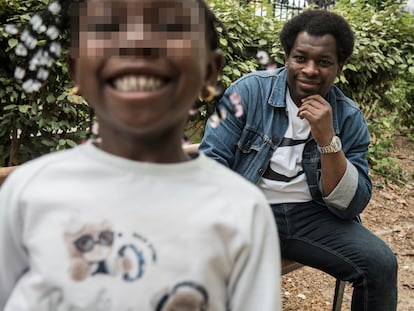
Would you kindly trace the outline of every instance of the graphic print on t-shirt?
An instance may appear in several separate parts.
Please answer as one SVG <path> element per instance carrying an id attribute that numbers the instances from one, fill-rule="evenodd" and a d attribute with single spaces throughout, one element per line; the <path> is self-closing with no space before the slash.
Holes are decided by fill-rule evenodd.
<path id="1" fill-rule="evenodd" d="M 296 154 L 302 152 L 304 145 L 307 141 L 307 139 L 301 139 L 297 140 L 290 138 L 285 137 L 282 141 L 278 148 L 292 148 L 290 149 L 281 149 L 281 152 L 285 155 L 281 158 L 287 158 L 291 151 Z M 303 169 L 297 172 L 295 172 L 296 174 L 292 176 L 287 176 L 283 174 L 275 172 L 276 171 L 272 170 L 271 162 L 269 162 L 268 167 L 262 177 L 271 180 L 279 181 L 288 183 L 304 173 Z M 299 148 L 295 148 L 296 145 Z"/>
<path id="2" fill-rule="evenodd" d="M 154 311 L 171 311 L 175 310 L 202 311 L 207 311 L 208 309 L 209 298 L 208 293 L 204 286 L 192 281 L 184 281 L 176 284 L 171 288 L 165 289 L 160 293 L 153 298 L 154 303 L 153 307 Z"/>
<path id="3" fill-rule="evenodd" d="M 289 202 L 306 202 L 311 200 L 311 196 L 308 187 L 302 164 L 304 148 L 311 136 L 311 130 L 309 122 L 305 119 L 298 118 L 298 108 L 291 98 L 287 89 L 286 102 L 287 106 L 286 108 L 288 116 L 288 125 L 284 136 L 274 152 L 260 181 L 259 186 L 264 193 L 270 204 L 284 203 Z"/>
<path id="4" fill-rule="evenodd" d="M 152 244 L 141 234 L 134 232 L 128 237 L 121 233 L 115 233 L 111 225 L 107 220 L 100 223 L 90 224 L 85 224 L 73 230 L 67 230 L 64 234 L 64 239 L 68 252 L 70 260 L 70 266 L 69 270 L 71 279 L 78 282 L 97 275 L 105 275 L 122 278 L 125 282 L 133 282 L 139 280 L 145 273 L 144 267 L 156 262 L 156 253 Z M 116 239 L 123 240 L 117 243 Z M 146 256 L 145 254 L 151 254 Z"/>

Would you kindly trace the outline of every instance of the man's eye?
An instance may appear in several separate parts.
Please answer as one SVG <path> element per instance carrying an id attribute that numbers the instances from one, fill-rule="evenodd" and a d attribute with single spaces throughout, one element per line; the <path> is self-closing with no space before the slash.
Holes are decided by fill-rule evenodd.
<path id="1" fill-rule="evenodd" d="M 323 60 L 319 61 L 319 64 L 324 67 L 328 67 L 333 63 L 331 62 L 326 60 Z"/>
<path id="2" fill-rule="evenodd" d="M 294 58 L 296 61 L 297 62 L 304 62 L 305 60 L 306 59 L 302 56 L 294 56 Z"/>
<path id="3" fill-rule="evenodd" d="M 107 23 L 102 23 L 100 24 L 94 24 L 89 26 L 88 29 L 89 31 L 94 32 L 119 32 L 120 28 L 119 29 L 119 24 Z"/>

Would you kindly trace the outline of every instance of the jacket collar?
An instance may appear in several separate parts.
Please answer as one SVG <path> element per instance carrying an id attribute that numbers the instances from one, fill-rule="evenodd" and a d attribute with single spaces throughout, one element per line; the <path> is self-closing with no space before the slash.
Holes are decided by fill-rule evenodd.
<path id="1" fill-rule="evenodd" d="M 268 100 L 268 104 L 274 107 L 286 107 L 286 100 L 285 100 L 287 84 L 286 83 L 286 72 L 287 72 L 285 67 L 281 67 L 283 68 L 277 69 L 274 73 L 274 77 L 275 81 L 273 84 L 272 90 L 270 96 Z"/>

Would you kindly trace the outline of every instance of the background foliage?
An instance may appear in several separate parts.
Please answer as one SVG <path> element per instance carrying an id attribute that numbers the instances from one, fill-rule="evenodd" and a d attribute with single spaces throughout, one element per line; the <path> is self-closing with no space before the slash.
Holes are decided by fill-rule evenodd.
<path id="1" fill-rule="evenodd" d="M 401 8 L 402 1 L 377 1 L 339 0 L 333 10 L 347 18 L 355 31 L 356 44 L 354 53 L 337 82 L 344 91 L 359 104 L 368 121 L 372 137 L 369 160 L 374 171 L 395 180 L 403 180 L 404 176 L 394 159 L 388 156 L 396 133 L 401 131 L 413 138 L 414 110 L 414 18 L 406 13 Z M 28 98 L 13 80 L 13 47 L 18 43 L 0 27 L 0 61 L 2 65 L 0 69 L 0 166 L 16 165 L 48 152 L 73 146 L 85 139 L 89 131 L 91 118 L 88 106 L 80 97 L 70 94 L 71 83 L 64 55 L 54 70 L 54 79 L 50 79 L 39 92 Z M 226 63 L 220 81 L 224 88 L 244 74 L 258 69 L 255 57 L 258 50 L 267 50 L 277 62 L 283 64 L 284 54 L 278 39 L 278 33 L 285 22 L 268 16 L 255 16 L 253 7 L 239 5 L 240 1 L 209 0 L 210 5 L 227 29 L 228 37 L 224 36 L 224 29 L 218 29 L 223 35 L 220 41 L 226 57 Z M 0 24 L 28 22 L 32 13 L 44 6 L 47 0 L 0 0 Z M 187 135 L 192 142 L 198 141 L 201 137 L 208 112 L 203 109 L 199 114 L 193 117 L 188 124 Z M 67 41 L 66 34 L 62 34 L 62 40 Z"/>
<path id="2" fill-rule="evenodd" d="M 368 121 L 372 139 L 368 158 L 373 169 L 378 173 L 395 180 L 403 180 L 405 172 L 401 171 L 396 160 L 388 156 L 396 134 L 401 132 L 413 138 L 414 112 L 414 17 L 401 10 L 405 1 L 372 1 L 374 5 L 367 5 L 358 1 L 341 1 L 336 7 L 336 11 L 348 19 L 355 33 L 357 39 L 353 55 L 345 69 L 339 85 L 351 97 L 359 104 Z"/>
<path id="3" fill-rule="evenodd" d="M 84 139 L 89 127 L 89 108 L 81 97 L 68 93 L 72 86 L 70 79 L 66 62 L 67 53 L 65 52 L 57 63 L 48 81 L 38 93 L 27 96 L 13 78 L 15 57 L 13 49 L 18 44 L 17 39 L 4 32 L 4 27 L 0 27 L 0 92 L 0 166 L 16 165 L 49 152 L 75 146 Z M 9 0 L 0 0 L 0 20 L 2 25 L 11 23 L 19 25 L 28 22 L 33 13 L 43 9 L 48 2 L 47 0 L 33 0 L 29 1 Z M 63 34 L 61 39 L 65 42 L 67 34 Z"/>

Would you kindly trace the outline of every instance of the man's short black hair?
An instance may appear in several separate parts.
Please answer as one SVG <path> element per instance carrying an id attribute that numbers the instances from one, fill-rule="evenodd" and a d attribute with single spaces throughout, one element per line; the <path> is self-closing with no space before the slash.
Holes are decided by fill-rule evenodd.
<path id="1" fill-rule="evenodd" d="M 353 32 L 348 22 L 341 16 L 335 13 L 324 10 L 308 10 L 289 20 L 284 26 L 280 34 L 280 40 L 286 55 L 289 55 L 299 32 L 306 32 L 314 36 L 322 36 L 328 34 L 330 34 L 334 36 L 336 40 L 338 62 L 343 63 L 352 55 L 355 40 Z"/>

